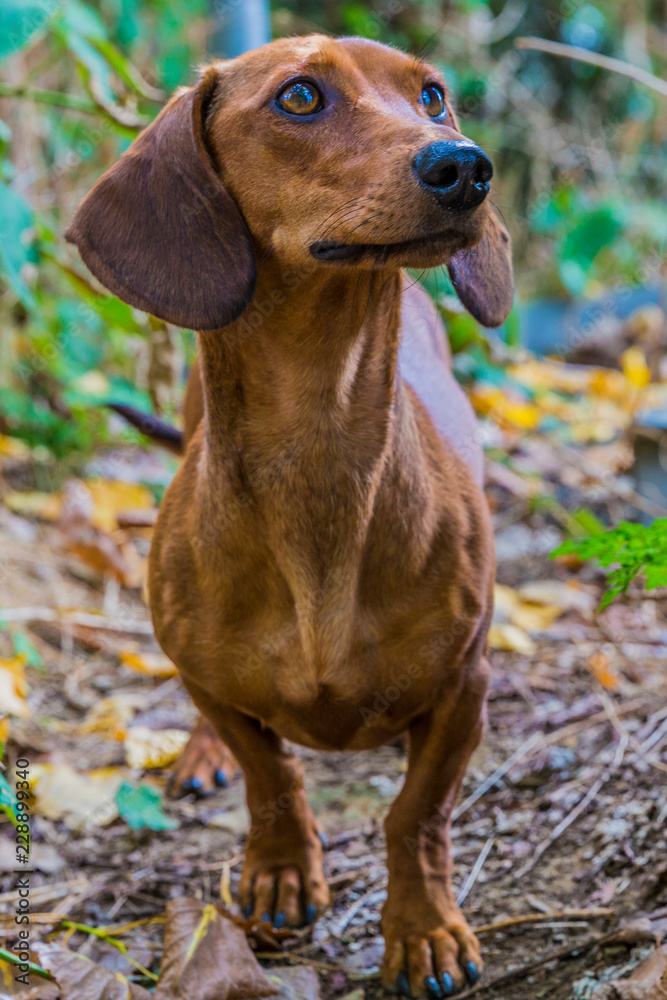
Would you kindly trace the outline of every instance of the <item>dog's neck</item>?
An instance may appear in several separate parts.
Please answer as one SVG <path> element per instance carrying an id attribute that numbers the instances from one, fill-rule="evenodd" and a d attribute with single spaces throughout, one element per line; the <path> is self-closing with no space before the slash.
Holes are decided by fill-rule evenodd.
<path id="1" fill-rule="evenodd" d="M 200 335 L 207 449 L 214 463 L 221 449 L 226 456 L 232 440 L 249 476 L 289 457 L 318 451 L 359 433 L 357 444 L 369 461 L 377 459 L 386 441 L 395 391 L 400 313 L 401 273 L 320 269 L 302 273 L 271 263 L 261 267 L 254 299 L 242 317 L 223 331 Z"/>

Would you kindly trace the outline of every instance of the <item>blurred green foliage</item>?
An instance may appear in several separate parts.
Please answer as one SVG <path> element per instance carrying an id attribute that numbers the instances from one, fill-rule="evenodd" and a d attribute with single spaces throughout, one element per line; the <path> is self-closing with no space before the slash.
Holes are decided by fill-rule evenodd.
<path id="1" fill-rule="evenodd" d="M 46 447 L 51 455 L 75 461 L 88 455 L 96 444 L 111 439 L 100 400 L 109 397 L 151 408 L 148 355 L 154 322 L 98 289 L 61 235 L 78 201 L 178 85 L 191 81 L 226 4 L 191 0 L 0 0 L 0 430 Z M 365 35 L 428 57 L 443 69 L 456 97 L 465 132 L 491 152 L 497 169 L 494 200 L 512 230 L 521 297 L 591 295 L 610 285 L 644 284 L 657 279 L 664 254 L 667 229 L 665 151 L 667 124 L 664 98 L 632 81 L 588 65 L 514 48 L 518 35 L 536 35 L 616 56 L 663 76 L 667 57 L 663 2 L 560 0 L 546 4 L 520 0 L 379 0 L 375 2 L 294 0 L 271 5 L 274 35 L 318 31 Z M 449 321 L 456 350 L 482 343 L 484 335 L 469 317 L 452 313 Z M 441 274 L 429 285 L 438 296 L 447 288 Z M 514 316 L 506 337 L 517 341 L 517 320 Z"/>

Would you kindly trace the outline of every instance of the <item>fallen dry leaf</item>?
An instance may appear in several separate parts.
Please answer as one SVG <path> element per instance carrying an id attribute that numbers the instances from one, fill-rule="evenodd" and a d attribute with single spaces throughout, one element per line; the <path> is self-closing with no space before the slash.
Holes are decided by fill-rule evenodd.
<path id="1" fill-rule="evenodd" d="M 518 652 L 526 654 L 533 652 L 535 647 L 532 639 L 522 628 L 510 623 L 495 624 L 490 627 L 488 638 L 489 646 L 494 649 Z"/>
<path id="2" fill-rule="evenodd" d="M 535 601 L 526 599 L 522 594 L 510 587 L 497 584 L 494 589 L 494 620 L 496 624 L 502 624 L 504 619 L 508 621 L 513 625 L 526 632 L 537 632 L 547 630 L 563 612 L 563 608 L 558 605 L 550 605 L 539 600 Z"/>
<path id="3" fill-rule="evenodd" d="M 166 678 L 176 676 L 178 672 L 175 664 L 160 652 L 138 652 L 127 649 L 119 653 L 120 661 L 125 665 L 141 673 L 154 677 Z"/>
<path id="4" fill-rule="evenodd" d="M 54 521 L 60 517 L 62 508 L 62 495 L 57 493 L 50 494 L 37 492 L 30 492 L 8 491 L 2 499 L 6 507 L 16 514 L 28 517 L 34 517 L 41 520 Z"/>
<path id="5" fill-rule="evenodd" d="M 521 586 L 518 591 L 523 600 L 535 604 L 541 604 L 556 607 L 563 611 L 576 610 L 584 613 L 593 610 L 597 604 L 597 597 L 585 590 L 575 581 L 546 580 L 531 581 Z"/>
<path id="6" fill-rule="evenodd" d="M 536 429 L 539 425 L 542 415 L 539 409 L 533 404 L 518 398 L 512 398 L 504 389 L 481 383 L 472 388 L 470 396 L 476 411 L 483 416 L 488 416 L 501 426 L 523 430 Z"/>
<path id="7" fill-rule="evenodd" d="M 105 532 L 113 532 L 118 526 L 118 515 L 126 511 L 151 510 L 154 506 L 153 496 L 146 487 L 140 484 L 123 482 L 117 480 L 97 479 L 95 480 L 86 480 L 85 484 L 92 497 L 93 507 L 90 520 L 94 526 Z"/>
<path id="8" fill-rule="evenodd" d="M 269 980 L 280 989 L 280 1000 L 320 1000 L 319 977 L 313 968 L 306 966 L 298 966 L 282 968 L 272 968 L 267 975 Z M 360 989 L 340 1000 L 364 1000 L 364 991 Z"/>
<path id="9" fill-rule="evenodd" d="M 20 718 L 28 718 L 30 714 L 30 707 L 25 699 L 27 694 L 27 684 L 25 678 L 23 657 L 19 656 L 0 660 L 0 702 L 3 712 Z"/>
<path id="10" fill-rule="evenodd" d="M 30 988 L 27 992 L 23 992 L 18 995 L 18 1000 L 63 1000 L 62 994 L 57 984 L 44 979 L 34 986 Z"/>
<path id="11" fill-rule="evenodd" d="M 639 965 L 627 979 L 614 981 L 604 984 L 594 995 L 595 1000 L 667 1000 L 667 944 L 652 953 L 644 962 Z"/>
<path id="12" fill-rule="evenodd" d="M 79 954 L 51 943 L 42 943 L 35 946 L 35 950 L 43 967 L 52 975 L 66 1000 L 151 1000 L 151 993 L 131 982 L 119 973 L 114 973 Z"/>
<path id="13" fill-rule="evenodd" d="M 144 698 L 141 694 L 129 692 L 109 696 L 101 699 L 94 704 L 77 730 L 83 734 L 98 733 L 108 738 L 121 741 L 126 738 L 128 724 L 144 702 Z"/>
<path id="14" fill-rule="evenodd" d="M 156 1000 L 247 1000 L 278 995 L 279 989 L 266 978 L 250 948 L 242 930 L 210 904 L 205 906 L 194 898 L 182 897 L 173 900 L 168 904 L 161 975 L 154 995 Z"/>
<path id="15" fill-rule="evenodd" d="M 607 690 L 615 690 L 618 686 L 618 677 L 610 667 L 609 658 L 603 653 L 597 652 L 590 655 L 587 661 L 589 668 L 598 682 Z"/>
<path id="16" fill-rule="evenodd" d="M 651 382 L 651 371 L 643 351 L 639 346 L 632 346 L 625 350 L 621 356 L 621 364 L 623 372 L 625 376 L 633 387 L 642 389 Z"/>
<path id="17" fill-rule="evenodd" d="M 114 483 L 102 480 L 85 483 L 79 480 L 68 480 L 64 487 L 62 508 L 58 526 L 66 537 L 69 548 L 81 561 L 102 575 L 113 577 L 126 587 L 139 587 L 145 575 L 145 561 L 140 557 L 126 532 L 117 530 L 117 509 L 114 505 L 121 495 L 127 494 L 129 499 L 140 500 L 123 488 L 136 489 L 132 484 Z"/>
<path id="18" fill-rule="evenodd" d="M 179 758 L 190 737 L 190 732 L 176 729 L 152 730 L 146 727 L 137 726 L 129 729 L 125 739 L 125 749 L 127 762 L 130 767 L 144 769 L 168 767 Z"/>
<path id="19" fill-rule="evenodd" d="M 88 829 L 107 825 L 118 817 L 115 795 L 126 776 L 121 769 L 105 768 L 82 773 L 76 771 L 67 764 L 37 764 L 32 766 L 30 776 L 31 788 L 34 798 L 34 811 L 52 820 L 63 820 L 69 829 Z"/>

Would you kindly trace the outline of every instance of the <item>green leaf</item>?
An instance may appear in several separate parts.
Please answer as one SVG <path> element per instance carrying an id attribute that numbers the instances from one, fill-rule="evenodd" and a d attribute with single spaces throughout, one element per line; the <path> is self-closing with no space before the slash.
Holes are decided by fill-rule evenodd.
<path id="1" fill-rule="evenodd" d="M 16 796 L 1 771 L 0 773 L 0 811 L 4 812 L 15 825 L 19 822 L 16 811 L 17 801 Z"/>
<path id="2" fill-rule="evenodd" d="M 11 631 L 12 644 L 15 654 L 24 658 L 25 664 L 36 669 L 41 670 L 45 669 L 45 663 L 39 651 L 25 631 L 17 629 Z"/>
<path id="3" fill-rule="evenodd" d="M 116 802 L 120 815 L 133 830 L 150 829 L 155 831 L 172 830 L 178 828 L 178 823 L 166 815 L 162 808 L 163 797 L 160 792 L 148 784 L 142 783 L 134 785 L 124 782 L 120 787 L 116 795 Z"/>
<path id="4" fill-rule="evenodd" d="M 3 0 L 0 4 L 0 60 L 18 51 L 29 43 L 35 34 L 46 27 L 58 5 L 30 0 Z"/>
<path id="5" fill-rule="evenodd" d="M 37 264 L 39 259 L 33 240 L 34 215 L 31 208 L 22 196 L 7 184 L 0 183 L 0 272 L 22 303 L 29 309 L 35 308 L 36 303 L 32 292 L 26 282 L 24 269 L 27 264 Z"/>

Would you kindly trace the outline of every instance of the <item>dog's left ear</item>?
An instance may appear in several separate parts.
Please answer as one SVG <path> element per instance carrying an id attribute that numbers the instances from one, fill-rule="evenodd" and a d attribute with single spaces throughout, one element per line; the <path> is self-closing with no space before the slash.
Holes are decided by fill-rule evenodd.
<path id="1" fill-rule="evenodd" d="M 239 209 L 216 172 L 205 139 L 204 119 L 219 82 L 218 71 L 211 67 L 196 86 L 174 97 L 157 117 L 133 142 L 123 156 L 103 175 L 81 203 L 65 236 L 77 246 L 88 268 L 112 292 L 127 303 L 178 326 L 201 331 L 220 329 L 238 317 L 253 297 L 256 267 L 250 234 Z"/>
<path id="2" fill-rule="evenodd" d="M 457 295 L 465 307 L 483 326 L 491 328 L 498 327 L 507 319 L 512 307 L 514 286 L 510 235 L 494 213 L 490 211 L 484 236 L 478 244 L 468 250 L 460 251 L 453 256 L 448 266 L 451 279 Z"/>

